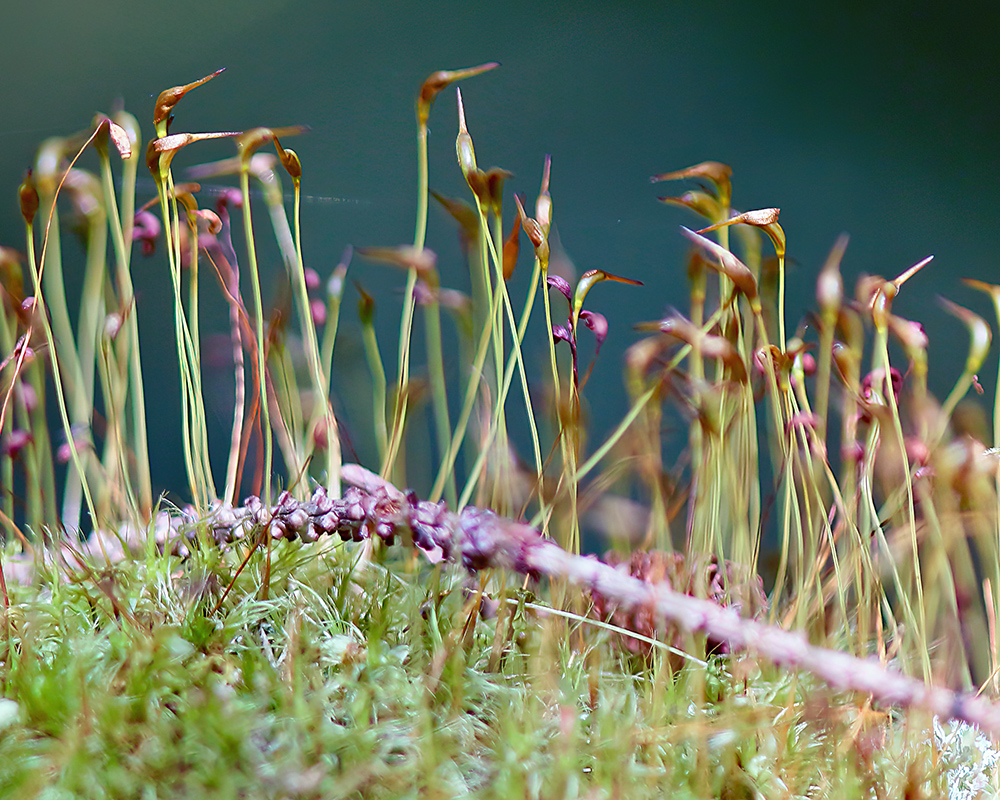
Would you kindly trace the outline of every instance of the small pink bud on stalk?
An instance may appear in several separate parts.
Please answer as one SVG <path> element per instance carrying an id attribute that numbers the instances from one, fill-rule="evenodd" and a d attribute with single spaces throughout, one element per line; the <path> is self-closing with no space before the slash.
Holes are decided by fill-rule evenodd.
<path id="1" fill-rule="evenodd" d="M 11 459 L 15 459 L 26 446 L 34 440 L 29 430 L 16 429 L 11 431 L 2 446 L 2 452 Z"/>
<path id="2" fill-rule="evenodd" d="M 141 210 L 135 215 L 132 233 L 133 241 L 140 241 L 143 255 L 147 256 L 152 255 L 155 251 L 156 242 L 160 235 L 162 228 L 159 218 L 147 210 Z"/>
<path id="3" fill-rule="evenodd" d="M 595 358 L 600 350 L 603 343 L 606 339 L 609 327 L 606 317 L 600 313 L 587 310 L 581 310 L 579 318 L 594 335 L 596 344 L 595 353 Z"/>
<path id="4" fill-rule="evenodd" d="M 921 351 L 926 351 L 929 344 L 929 339 L 921 323 L 905 319 L 895 315 L 889 315 L 888 320 L 889 329 L 902 344 L 912 361 L 914 352 Z"/>
<path id="5" fill-rule="evenodd" d="M 205 233 L 214 236 L 221 232 L 223 225 L 219 216 L 213 211 L 209 209 L 197 209 L 192 212 L 197 223 L 199 233 Z"/>
<path id="6" fill-rule="evenodd" d="M 104 332 L 105 339 L 112 340 L 116 339 L 123 323 L 122 315 L 113 311 L 105 317 Z"/>
<path id="7" fill-rule="evenodd" d="M 547 238 L 551 226 L 553 209 L 551 195 L 549 190 L 551 167 L 551 154 L 546 154 L 544 162 L 543 171 L 539 195 L 536 201 L 535 218 Z"/>
<path id="8" fill-rule="evenodd" d="M 315 326 L 319 327 L 325 324 L 327 315 L 327 311 L 325 303 L 317 298 L 310 301 L 310 309 L 312 318 Z"/>
<path id="9" fill-rule="evenodd" d="M 33 386 L 29 383 L 19 381 L 17 387 L 19 397 L 24 406 L 25 410 L 30 414 L 38 407 L 38 396 Z"/>
<path id="10" fill-rule="evenodd" d="M 845 234 L 840 236 L 831 251 L 821 271 L 817 281 L 816 296 L 824 322 L 832 326 L 835 322 L 843 300 L 843 280 L 840 270 L 840 265 L 850 237 Z"/>

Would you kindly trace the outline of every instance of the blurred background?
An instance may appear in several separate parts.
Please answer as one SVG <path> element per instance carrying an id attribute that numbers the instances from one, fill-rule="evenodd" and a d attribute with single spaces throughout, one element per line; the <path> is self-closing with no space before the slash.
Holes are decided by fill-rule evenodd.
<path id="1" fill-rule="evenodd" d="M 549 2 L 242 0 L 236 3 L 38 0 L 4 6 L 0 19 L 0 244 L 25 249 L 15 190 L 43 138 L 75 132 L 119 101 L 141 120 L 150 139 L 152 105 L 159 92 L 226 66 L 224 75 L 187 96 L 178 107 L 174 132 L 304 124 L 311 132 L 288 142 L 304 162 L 304 259 L 325 281 L 346 245 L 395 245 L 412 242 L 416 197 L 414 95 L 431 71 L 499 60 L 502 68 L 461 85 L 480 167 L 502 166 L 515 174 L 507 184 L 508 220 L 515 190 L 534 203 L 545 153 L 551 153 L 554 218 L 564 249 L 579 272 L 595 267 L 642 280 L 644 289 L 604 283 L 590 295 L 588 306 L 608 316 L 611 333 L 587 392 L 595 437 L 607 432 L 626 411 L 620 353 L 638 337 L 631 325 L 687 306 L 681 225 L 698 222 L 691 215 L 656 202 L 657 194 L 680 194 L 680 184 L 651 186 L 648 176 L 710 159 L 732 165 L 735 208 L 780 207 L 789 253 L 789 329 L 811 305 L 816 273 L 839 233 L 851 234 L 843 269 L 849 288 L 861 271 L 892 277 L 931 253 L 936 261 L 903 288 L 895 311 L 924 322 L 930 334 L 932 388 L 943 396 L 962 369 L 968 334 L 936 301 L 940 293 L 993 319 L 987 299 L 958 283 L 963 275 L 998 282 L 996 181 L 1000 140 L 998 100 L 1000 5 L 972 2 L 955 12 L 939 3 L 768 3 L 759 8 L 735 2 Z M 133 260 L 152 430 L 155 487 L 162 490 L 186 487 L 179 443 L 180 404 L 166 263 L 161 250 L 154 258 Z M 337 405 L 358 458 L 372 465 L 370 395 L 360 351 L 355 290 L 347 290 L 338 345 Z M 446 196 L 469 196 L 454 159 L 455 97 L 448 90 L 439 97 L 430 120 L 431 187 Z M 375 295 L 383 353 L 393 374 L 403 274 L 356 260 L 349 273 Z M 468 279 L 451 220 L 432 204 L 427 246 L 438 252 L 443 283 L 465 289 Z M 179 167 L 231 155 L 232 144 L 208 143 L 177 158 Z M 226 334 L 225 306 L 214 296 L 204 325 Z M 222 431 L 229 426 L 223 386 L 213 410 Z M 516 286 L 524 286 L 531 268 L 525 241 Z M 536 366 L 544 366 L 544 330 L 536 325 Z M 996 358 L 982 377 L 989 403 Z M 271 235 L 261 215 L 261 239 Z"/>

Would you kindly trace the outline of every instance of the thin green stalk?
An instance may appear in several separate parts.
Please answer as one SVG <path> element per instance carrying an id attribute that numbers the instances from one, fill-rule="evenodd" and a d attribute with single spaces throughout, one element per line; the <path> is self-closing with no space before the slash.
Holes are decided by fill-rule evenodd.
<path id="1" fill-rule="evenodd" d="M 205 419 L 203 405 L 199 402 L 201 396 L 200 369 L 185 312 L 181 280 L 180 219 L 170 169 L 156 181 L 162 213 L 165 237 L 174 295 L 174 317 L 182 392 L 182 443 L 192 500 L 198 508 L 206 509 L 215 495 L 210 470 L 205 469 L 208 463 L 207 435 L 204 431 Z"/>
<path id="2" fill-rule="evenodd" d="M 912 479 L 905 454 L 906 449 L 897 402 L 891 381 L 891 367 L 888 350 L 888 328 L 877 309 L 875 315 L 876 338 L 874 350 L 883 371 L 885 400 L 890 411 L 897 445 L 902 456 L 907 502 L 907 516 L 911 542 L 914 586 L 916 594 L 916 614 L 912 609 L 909 600 L 909 590 L 900 583 L 899 590 L 911 617 L 920 657 L 924 680 L 929 682 L 932 677 L 927 636 L 927 623 L 918 545 Z M 884 535 L 878 525 L 881 542 L 886 548 L 884 552 L 889 553 L 888 545 L 884 543 Z"/>
<path id="3" fill-rule="evenodd" d="M 310 426 L 310 434 L 321 419 L 325 425 L 327 441 L 326 452 L 327 489 L 335 496 L 340 496 L 341 450 L 337 423 L 328 395 L 328 371 L 324 371 L 314 322 L 311 311 L 305 279 L 305 272 L 301 246 L 301 182 L 297 177 L 294 181 L 294 214 L 295 272 L 294 279 L 300 307 L 299 311 L 306 343 L 306 354 L 313 386 L 314 407 L 322 410 L 322 414 L 314 410 Z M 306 457 L 311 457 L 316 437 L 309 434 L 306 443 Z M 308 483 L 303 485 L 303 491 L 308 491 Z"/>
<path id="4" fill-rule="evenodd" d="M 89 408 L 82 393 L 84 382 L 75 339 L 70 322 L 63 281 L 61 251 L 61 233 L 54 193 L 42 192 L 42 210 L 49 210 L 46 239 L 43 247 L 44 267 L 42 278 L 43 287 L 35 287 L 39 293 L 44 290 L 53 328 L 53 335 L 63 346 L 65 356 L 58 361 L 65 384 L 70 419 L 74 427 L 84 423 L 89 431 Z M 82 473 L 73 471 L 67 474 L 63 492 L 61 518 L 63 526 L 71 530 L 79 529 L 80 523 L 80 512 L 84 491 Z M 72 438 L 73 434 L 68 428 L 66 435 Z"/>
<path id="5" fill-rule="evenodd" d="M 339 320 L 346 275 L 351 256 L 351 248 L 348 248 L 339 264 L 334 270 L 327 284 L 327 312 L 321 354 L 321 359 L 323 374 L 327 376 L 328 381 L 332 378 L 332 368 L 334 351 L 339 325 Z M 332 388 L 328 383 L 324 392 L 324 396 L 329 397 Z"/>
<path id="6" fill-rule="evenodd" d="M 512 351 L 500 383 L 500 390 L 493 423 L 475 467 L 470 473 L 458 508 L 462 508 L 468 502 L 485 460 L 485 456 L 498 432 L 505 432 L 503 413 L 515 363 L 518 368 L 532 440 L 536 469 L 536 478 L 541 489 L 543 469 L 538 432 L 534 417 L 523 360 L 521 347 L 537 291 L 541 270 L 540 265 L 536 262 L 520 321 L 515 322 L 512 306 L 503 276 L 500 248 L 492 239 L 487 239 L 498 292 L 502 293 L 509 326 L 514 337 Z M 481 229 L 485 228 L 486 218 L 483 208 L 479 205 Z M 503 237 L 498 222 L 493 236 L 499 241 Z M 540 491 L 539 498 L 544 509 L 546 500 Z M 491 318 L 496 320 L 499 307 L 495 304 L 496 310 Z M 500 443 L 500 447 L 506 447 L 505 440 Z"/>
<path id="7" fill-rule="evenodd" d="M 632 405 L 628 412 L 615 429 L 602 444 L 577 470 L 574 479 L 575 483 L 581 481 L 601 462 L 621 439 L 635 420 L 652 398 L 656 396 L 659 390 L 659 386 L 654 384 L 645 391 Z"/>
<path id="8" fill-rule="evenodd" d="M 263 308 L 258 267 L 251 215 L 248 165 L 243 160 L 240 172 L 240 185 L 242 194 L 244 230 L 253 292 L 256 336 L 256 351 L 260 390 L 261 435 L 263 439 L 264 459 L 262 500 L 266 503 L 272 502 L 271 489 L 271 474 L 273 457 L 272 448 L 272 435 L 267 388 L 266 345 L 263 318 Z"/>
<path id="9" fill-rule="evenodd" d="M 441 498 L 447 476 L 453 469 L 458 452 L 465 437 L 466 430 L 478 392 L 479 381 L 483 379 L 483 370 L 492 338 L 492 329 L 488 325 L 481 332 L 474 363 L 466 389 L 462 408 L 446 456 L 439 468 L 438 474 L 430 495 L 433 498 Z M 493 308 L 490 313 L 494 315 L 500 299 L 499 295 L 495 295 Z M 462 507 L 458 506 L 455 511 L 460 511 Z"/>
<path id="10" fill-rule="evenodd" d="M 206 506 L 216 497 L 209 458 L 207 424 L 202 387 L 200 348 L 200 330 L 198 325 L 197 273 L 195 268 L 195 290 L 191 311 L 195 317 L 182 317 L 183 323 L 182 328 L 187 354 L 187 372 L 190 395 L 188 407 L 191 419 L 192 458 L 199 475 L 199 482 L 203 487 Z M 172 175 L 168 170 L 167 178 L 175 229 L 178 235 L 176 256 L 178 264 L 182 263 L 180 232 L 180 207 Z M 189 210 L 185 205 L 185 221 L 189 229 L 189 259 L 193 265 L 197 263 L 199 250 L 197 224 Z M 178 275 L 178 289 L 180 286 L 180 275 Z"/>
<path id="11" fill-rule="evenodd" d="M 132 158 L 125 160 L 122 183 L 122 216 L 118 212 L 108 151 L 105 147 L 101 155 L 101 165 L 104 193 L 116 256 L 118 293 L 123 310 L 124 331 L 128 344 L 127 349 L 129 360 L 129 382 L 131 389 L 132 429 L 131 446 L 134 452 L 139 488 L 139 510 L 141 519 L 149 521 L 153 505 L 145 411 L 144 390 L 139 345 L 137 312 L 130 274 L 130 243 L 134 214 L 134 191 L 138 154 L 134 148 Z"/>
<path id="12" fill-rule="evenodd" d="M 451 441 L 451 426 L 448 406 L 447 391 L 443 359 L 440 311 L 440 305 L 436 297 L 432 297 L 424 309 L 425 342 L 427 351 L 428 368 L 434 413 L 436 434 L 439 457 L 443 460 Z M 454 473 L 449 471 L 445 486 L 445 498 L 450 508 L 457 508 L 457 491 Z"/>
<path id="13" fill-rule="evenodd" d="M 104 292 L 106 277 L 106 263 L 107 237 L 106 216 L 103 209 L 93 210 L 88 220 L 88 243 L 77 330 L 77 352 L 83 378 L 82 390 L 84 400 L 89 408 L 94 408 L 96 355 L 99 333 L 103 325 L 105 314 Z"/>
<path id="14" fill-rule="evenodd" d="M 386 421 L 386 408 L 387 386 L 386 377 L 374 327 L 370 318 L 362 322 L 362 335 L 367 363 L 372 376 L 373 390 L 373 417 L 376 441 L 380 462 L 384 462 L 388 449 L 388 433 Z"/>
<path id="15" fill-rule="evenodd" d="M 387 456 L 383 461 L 381 474 L 384 478 L 391 473 L 398 453 L 405 426 L 409 393 L 407 387 L 409 379 L 411 338 L 414 310 L 414 292 L 417 280 L 417 270 L 411 267 L 408 271 L 400 327 L 396 401 L 393 414 L 392 435 Z M 429 174 L 427 148 L 427 131 L 426 120 L 421 118 L 418 110 L 418 181 L 417 212 L 414 242 L 415 250 L 422 250 L 425 242 L 429 191 Z"/>
<path id="16" fill-rule="evenodd" d="M 522 383 L 527 393 L 527 385 L 521 352 L 521 347 L 537 291 L 540 271 L 536 270 L 533 274 L 522 315 L 515 331 L 515 344 L 511 354 L 508 358 L 491 426 L 481 448 L 479 455 L 468 477 L 467 482 L 457 508 L 462 509 L 468 503 L 500 425 L 500 410 L 504 407 L 512 379 L 515 365 L 519 368 Z M 541 512 L 545 512 L 547 505 L 544 495 L 541 491 L 542 479 L 542 466 L 537 429 L 529 406 L 529 422 L 535 453 Z"/>
<path id="17" fill-rule="evenodd" d="M 28 366 L 31 384 L 35 391 L 37 402 L 31 414 L 31 429 L 33 433 L 33 445 L 37 453 L 37 458 L 39 483 L 42 491 L 44 509 L 41 518 L 34 521 L 36 533 L 42 531 L 46 521 L 59 519 L 56 503 L 56 493 L 55 475 L 47 417 L 45 395 L 46 378 L 43 362 L 39 360 Z M 27 256 L 29 264 L 36 264 L 36 257 L 32 226 L 27 225 Z M 13 352 L 13 343 L 8 351 Z"/>
<path id="18" fill-rule="evenodd" d="M 64 431 L 66 436 L 75 473 L 89 512 L 94 530 L 100 530 L 100 520 L 90 491 L 82 458 L 74 438 L 73 428 L 70 420 L 61 371 L 61 362 L 53 330 L 49 322 L 49 317 L 42 285 L 43 278 L 39 273 L 44 267 L 52 219 L 55 213 L 54 195 L 41 256 L 41 266 L 37 266 L 33 258 L 29 262 L 35 295 L 35 312 L 41 321 L 50 353 L 54 386 L 56 391 L 58 408 Z M 27 223 L 27 238 L 31 240 L 33 233 L 33 225 Z M 23 361 L 23 355 L 18 361 L 18 369 Z"/>
<path id="19" fill-rule="evenodd" d="M 129 449 L 125 436 L 124 414 L 127 383 L 117 379 L 120 374 L 115 361 L 112 343 L 109 337 L 102 336 L 99 351 L 99 375 L 108 418 L 108 433 L 106 437 L 103 466 L 106 474 L 110 475 L 117 472 L 121 480 L 121 487 L 108 482 L 106 493 L 109 503 L 115 494 L 124 495 L 126 504 L 133 517 L 133 522 L 137 525 L 142 521 L 138 514 L 138 503 L 132 483 L 128 462 Z M 110 508 L 105 511 L 110 517 Z"/>

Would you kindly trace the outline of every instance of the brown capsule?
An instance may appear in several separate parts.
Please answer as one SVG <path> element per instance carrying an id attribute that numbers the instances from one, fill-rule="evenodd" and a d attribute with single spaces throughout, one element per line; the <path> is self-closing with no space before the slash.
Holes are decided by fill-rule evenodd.
<path id="1" fill-rule="evenodd" d="M 203 85 L 226 69 L 222 68 L 213 73 L 191 83 L 170 88 L 161 92 L 154 107 L 153 120 L 159 136 L 166 136 L 168 119 L 174 107 L 186 93 L 197 87 Z"/>
<path id="2" fill-rule="evenodd" d="M 459 235 L 463 253 L 468 251 L 470 242 L 475 241 L 479 234 L 480 216 L 464 201 L 444 196 L 431 189 L 430 194 L 434 197 L 460 226 Z"/>
<path id="3" fill-rule="evenodd" d="M 660 202 L 685 208 L 713 222 L 719 221 L 723 213 L 722 207 L 717 198 L 704 191 L 693 190 L 676 197 L 657 197 Z"/>
<path id="4" fill-rule="evenodd" d="M 456 89 L 457 95 L 459 130 L 456 140 L 456 152 L 459 165 L 466 179 L 475 193 L 476 189 L 469 177 L 478 170 L 475 155 L 472 138 L 467 128 L 461 89 Z"/>
<path id="5" fill-rule="evenodd" d="M 531 242 L 536 249 L 542 245 L 546 237 L 539 223 L 533 218 L 527 217 L 522 204 L 520 198 L 515 195 L 515 202 L 517 206 L 522 225 Z"/>
<path id="6" fill-rule="evenodd" d="M 503 245 L 502 264 L 503 277 L 505 281 L 509 281 L 514 272 L 519 254 L 519 236 L 521 228 L 521 217 L 519 213 L 514 218 L 510 232 Z"/>
<path id="7" fill-rule="evenodd" d="M 18 192 L 21 213 L 27 225 L 31 225 L 37 213 L 39 206 L 39 198 L 33 177 L 32 169 L 28 169 L 26 173 L 25 177 L 20 186 Z"/>
<path id="8" fill-rule="evenodd" d="M 489 62 L 478 66 L 457 70 L 441 70 L 433 73 L 423 82 L 418 98 L 418 121 L 421 127 L 425 127 L 429 117 L 430 109 L 437 95 L 445 88 L 453 82 L 480 74 L 500 66 L 499 62 Z"/>
<path id="9" fill-rule="evenodd" d="M 728 208 L 730 203 L 731 195 L 731 184 L 732 168 L 719 162 L 711 161 L 706 161 L 684 169 L 652 176 L 650 180 L 654 183 L 664 181 L 704 178 L 712 183 L 715 187 L 723 207 Z"/>
<path id="10" fill-rule="evenodd" d="M 762 229 L 769 237 L 774 245 L 777 256 L 783 259 L 786 249 L 786 240 L 784 232 L 778 222 L 780 209 L 774 208 L 766 208 L 739 213 L 729 218 L 699 230 L 698 233 L 705 233 L 736 224 L 743 224 Z"/>
<path id="11" fill-rule="evenodd" d="M 300 180 L 302 172 L 300 159 L 294 150 L 282 148 L 276 138 L 275 143 L 279 153 L 279 158 L 286 171 L 296 184 Z"/>
<path id="12" fill-rule="evenodd" d="M 683 235 L 718 260 L 718 264 L 706 260 L 708 265 L 720 271 L 732 280 L 737 289 L 750 301 L 752 306 L 756 305 L 755 311 L 759 310 L 760 305 L 756 280 L 748 267 L 738 258 L 727 249 L 707 238 L 682 226 L 681 230 Z"/>
<path id="13" fill-rule="evenodd" d="M 355 252 L 364 257 L 372 260 L 391 264 L 406 269 L 413 269 L 427 280 L 436 270 L 436 253 L 426 248 L 418 249 L 411 245 L 403 245 L 395 248 L 383 247 L 376 247 L 356 248 Z"/>
<path id="14" fill-rule="evenodd" d="M 310 128 L 301 125 L 278 128 L 257 127 L 245 131 L 241 134 L 237 134 L 237 144 L 242 159 L 247 160 L 263 145 L 273 142 L 280 155 L 282 149 L 278 138 L 301 134 Z"/>
<path id="15" fill-rule="evenodd" d="M 485 173 L 487 192 L 490 209 L 495 216 L 500 217 L 501 211 L 503 192 L 503 184 L 508 178 L 512 177 L 513 173 L 498 167 L 492 167 Z"/>
<path id="16" fill-rule="evenodd" d="M 942 297 L 938 299 L 946 310 L 962 321 L 969 331 L 971 339 L 970 348 L 967 356 L 966 371 L 970 373 L 978 372 L 988 354 L 992 336 L 990 327 L 982 317 L 969 310 Z"/>

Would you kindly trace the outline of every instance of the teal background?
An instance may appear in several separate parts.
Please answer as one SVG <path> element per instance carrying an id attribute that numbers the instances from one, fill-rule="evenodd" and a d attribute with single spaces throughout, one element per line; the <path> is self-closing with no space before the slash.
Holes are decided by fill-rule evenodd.
<path id="1" fill-rule="evenodd" d="M 312 130 L 292 143 L 304 163 L 304 192 L 326 199 L 305 205 L 304 222 L 306 263 L 326 277 L 346 244 L 394 245 L 412 241 L 416 178 L 413 97 L 429 72 L 498 60 L 502 68 L 462 85 L 480 166 L 499 165 L 516 173 L 508 188 L 535 198 L 544 154 L 552 153 L 555 219 L 563 245 L 579 271 L 597 267 L 644 280 L 646 288 L 599 285 L 587 304 L 609 316 L 611 336 L 587 392 L 597 435 L 607 430 L 626 411 L 618 356 L 636 337 L 632 323 L 660 317 L 669 306 L 686 307 L 680 225 L 694 218 L 655 202 L 668 188 L 648 184 L 649 175 L 713 158 L 733 166 L 735 207 L 778 206 L 788 239 L 791 328 L 811 298 L 816 272 L 840 231 L 853 237 L 843 266 L 849 281 L 862 270 L 892 276 L 932 252 L 936 262 L 904 288 L 895 310 L 925 322 L 931 335 L 931 371 L 938 394 L 945 393 L 965 362 L 966 332 L 935 303 L 939 292 L 992 318 L 987 301 L 957 283 L 962 275 L 997 281 L 998 66 L 999 6 L 965 3 L 958 14 L 939 3 L 869 4 L 674 2 L 260 2 L 74 2 L 42 0 L 0 10 L 0 243 L 24 248 L 15 190 L 41 139 L 81 129 L 118 98 L 148 126 L 156 94 L 225 66 L 227 72 L 180 103 L 175 132 L 305 124 Z M 166 267 L 160 257 L 135 262 L 158 488 L 185 487 L 178 438 L 180 412 Z M 371 460 L 366 384 L 354 384 L 358 351 L 353 288 L 345 303 L 338 402 L 362 460 Z M 431 185 L 445 195 L 466 196 L 454 159 L 455 100 L 448 91 L 439 98 L 431 118 Z M 377 295 L 384 354 L 393 362 L 402 280 L 394 271 L 356 261 L 351 273 Z M 428 246 L 438 251 L 444 283 L 461 288 L 468 282 L 450 224 L 432 205 Z M 208 144 L 184 164 L 229 155 L 226 144 Z M 225 430 L 225 393 L 220 386 L 214 413 Z M 525 257 L 517 275 L 524 282 L 529 271 Z M 540 353 L 545 331 L 534 329 Z"/>

